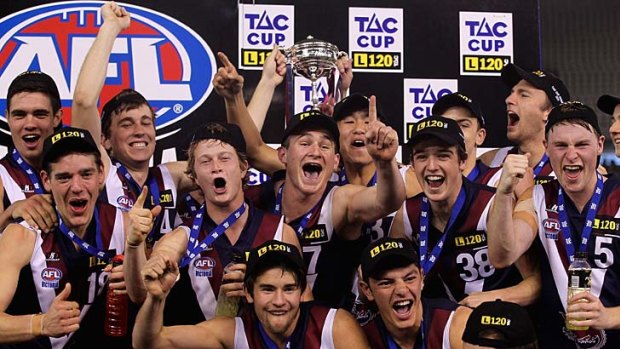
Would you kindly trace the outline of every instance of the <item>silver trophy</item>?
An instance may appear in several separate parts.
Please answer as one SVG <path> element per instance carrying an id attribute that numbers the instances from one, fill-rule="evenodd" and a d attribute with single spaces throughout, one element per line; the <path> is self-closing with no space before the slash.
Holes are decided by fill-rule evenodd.
<path id="1" fill-rule="evenodd" d="M 317 80 L 322 77 L 330 78 L 336 66 L 336 60 L 347 53 L 340 52 L 337 46 L 322 40 L 315 39 L 309 35 L 305 40 L 299 41 L 289 48 L 283 51 L 287 59 L 287 64 L 292 65 L 292 70 L 294 74 L 307 78 L 311 81 L 311 98 L 313 109 L 318 110 L 319 100 L 317 88 Z"/>

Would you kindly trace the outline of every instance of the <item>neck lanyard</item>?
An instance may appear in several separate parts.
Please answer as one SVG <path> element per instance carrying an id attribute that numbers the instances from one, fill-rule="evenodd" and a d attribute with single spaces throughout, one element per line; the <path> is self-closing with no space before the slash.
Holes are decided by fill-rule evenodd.
<path id="1" fill-rule="evenodd" d="M 468 180 L 472 181 L 470 182 L 475 182 L 475 181 L 479 175 L 480 171 L 478 162 L 477 161 L 474 167 L 468 175 L 466 176 Z"/>
<path id="2" fill-rule="evenodd" d="M 302 237 L 303 232 L 312 216 L 313 213 L 321 201 L 319 201 L 316 205 L 305 214 L 298 225 L 296 226 L 290 223 L 289 224 L 296 232 L 299 237 Z M 284 184 L 282 184 L 278 190 L 276 197 L 276 204 L 274 209 L 274 213 L 282 215 L 282 200 Z"/>
<path id="3" fill-rule="evenodd" d="M 344 168 L 340 170 L 339 179 L 339 185 L 341 186 L 349 184 L 349 183 L 347 178 L 345 169 Z M 377 175 L 376 170 L 375 172 L 370 180 L 367 184 L 366 186 L 369 187 L 373 187 L 376 185 L 377 179 Z"/>
<path id="4" fill-rule="evenodd" d="M 537 177 L 542 170 L 545 165 L 547 164 L 548 160 L 549 159 L 547 154 L 545 153 L 540 161 L 534 169 L 534 177 Z"/>
<path id="5" fill-rule="evenodd" d="M 39 177 L 36 172 L 22 157 L 19 153 L 16 148 L 13 148 L 12 153 L 12 157 L 22 171 L 28 175 L 30 181 L 33 185 L 35 194 L 44 194 L 44 193 Z"/>
<path id="6" fill-rule="evenodd" d="M 595 190 L 591 199 L 591 202 L 587 212 L 585 224 L 583 228 L 579 250 L 582 252 L 586 251 L 587 244 L 592 231 L 593 223 L 602 196 L 603 186 L 603 177 L 597 172 L 597 181 Z M 575 247 L 573 242 L 569 224 L 568 216 L 566 212 L 564 196 L 561 185 L 558 191 L 558 214 L 560 222 L 560 226 L 565 240 L 565 244 L 566 252 L 570 262 L 572 263 L 574 259 Z"/>
<path id="7" fill-rule="evenodd" d="M 195 215 L 198 210 L 200 206 L 200 204 L 188 193 L 187 195 L 186 193 L 184 200 L 189 210 L 191 215 Z"/>
<path id="8" fill-rule="evenodd" d="M 95 220 L 96 232 L 96 247 L 81 239 L 78 235 L 74 233 L 66 226 L 62 220 L 60 213 L 57 211 L 59 226 L 60 231 L 89 254 L 107 262 L 110 263 L 113 256 L 106 252 L 102 250 L 103 243 L 102 242 L 100 226 L 98 216 L 98 210 L 96 207 L 93 214 L 93 219 Z"/>
<path id="9" fill-rule="evenodd" d="M 422 196 L 422 202 L 420 224 L 420 238 L 419 247 L 421 264 L 426 276 L 428 274 L 436 262 L 440 255 L 447 236 L 450 232 L 452 226 L 462 209 L 465 201 L 465 191 L 463 186 L 462 186 L 452 210 L 448 223 L 440 239 L 432 250 L 429 258 L 427 260 L 428 246 L 429 240 L 428 238 L 430 225 L 429 224 L 429 209 L 430 205 L 426 196 Z"/>
<path id="10" fill-rule="evenodd" d="M 202 225 L 204 216 L 206 213 L 205 205 L 202 205 L 195 217 L 191 229 L 186 254 L 183 258 L 180 266 L 183 267 L 189 264 L 192 259 L 209 246 L 231 226 L 239 219 L 246 209 L 245 203 L 242 203 L 240 207 L 231 214 L 221 223 L 214 228 L 202 241 L 198 242 L 198 238 Z"/>
<path id="11" fill-rule="evenodd" d="M 258 323 L 259 332 L 264 342 L 268 349 L 278 349 L 278 347 L 276 343 L 269 337 L 259 320 Z M 284 348 L 289 349 L 291 348 L 291 343 L 290 336 L 286 341 L 284 347 Z"/>

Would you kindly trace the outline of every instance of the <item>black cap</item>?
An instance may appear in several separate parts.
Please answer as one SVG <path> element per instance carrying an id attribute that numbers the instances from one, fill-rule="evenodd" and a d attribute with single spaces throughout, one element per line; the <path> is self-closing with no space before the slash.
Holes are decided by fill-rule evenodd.
<path id="1" fill-rule="evenodd" d="M 127 88 L 123 90 L 109 100 L 104 106 L 102 110 L 101 117 L 101 124 L 104 125 L 108 124 L 113 112 L 119 108 L 120 106 L 127 105 L 137 106 L 142 105 L 148 105 L 150 109 L 150 105 L 143 95 L 135 90 Z"/>
<path id="2" fill-rule="evenodd" d="M 369 103 L 370 99 L 366 96 L 362 94 L 358 93 L 354 93 L 343 99 L 334 106 L 333 117 L 335 121 L 339 121 L 352 114 L 357 111 L 368 111 L 369 107 Z M 377 102 L 376 106 L 377 110 L 377 115 L 378 119 L 384 122 L 384 115 L 383 111 L 381 107 Z"/>
<path id="3" fill-rule="evenodd" d="M 399 239 L 384 237 L 372 243 L 365 248 L 361 258 L 361 264 L 362 276 L 366 281 L 369 277 L 378 278 L 384 273 L 391 269 L 413 264 L 420 266 L 420 262 L 416 250 L 410 241 L 400 238 Z"/>
<path id="4" fill-rule="evenodd" d="M 547 134 L 554 125 L 562 121 L 572 119 L 579 119 L 584 121 L 591 125 L 601 135 L 601 131 L 596 114 L 589 106 L 577 101 L 569 101 L 553 108 L 549 114 L 545 128 L 545 134 Z"/>
<path id="5" fill-rule="evenodd" d="M 9 86 L 7 93 L 7 104 L 15 94 L 22 92 L 40 92 L 49 96 L 52 107 L 55 111 L 61 107 L 61 100 L 57 86 L 54 80 L 48 75 L 40 71 L 27 71 L 20 74 L 15 78 L 13 80 Z"/>
<path id="6" fill-rule="evenodd" d="M 470 110 L 473 115 L 477 118 L 480 124 L 480 127 L 485 128 L 485 122 L 480 105 L 469 97 L 459 92 L 456 92 L 443 96 L 436 101 L 432 108 L 432 114 L 437 115 L 443 115 L 445 111 L 452 107 L 462 107 Z"/>
<path id="7" fill-rule="evenodd" d="M 501 73 L 501 77 L 504 83 L 510 87 L 515 86 L 521 80 L 525 80 L 537 88 L 543 90 L 547 95 L 553 106 L 556 106 L 569 100 L 570 100 L 570 93 L 562 81 L 554 75 L 540 70 L 536 70 L 532 72 L 528 72 L 521 68 L 511 63 L 503 67 Z"/>
<path id="8" fill-rule="evenodd" d="M 299 249 L 293 245 L 280 241 L 274 240 L 270 240 L 251 250 L 248 257 L 245 277 L 246 281 L 250 276 L 257 277 L 254 274 L 259 267 L 267 261 L 273 261 L 275 258 L 291 265 L 296 269 L 301 270 L 304 272 L 303 278 L 305 278 L 306 268 L 305 264 L 301 256 Z"/>
<path id="9" fill-rule="evenodd" d="M 42 162 L 44 169 L 50 163 L 55 161 L 61 156 L 72 153 L 89 154 L 100 154 L 99 149 L 90 132 L 84 129 L 69 127 L 65 127 L 55 132 L 44 140 L 42 156 Z"/>
<path id="10" fill-rule="evenodd" d="M 191 143 L 212 139 L 221 141 L 229 144 L 235 148 L 237 152 L 246 153 L 246 144 L 242 132 L 238 126 L 234 124 L 217 122 L 209 122 L 200 126 L 196 131 L 193 136 Z"/>
<path id="11" fill-rule="evenodd" d="M 533 325 L 526 311 L 521 307 L 514 303 L 497 300 L 496 301 L 484 302 L 474 309 L 470 315 L 466 324 L 462 338 L 463 341 L 474 345 L 497 348 L 513 347 L 527 345 L 536 342 L 536 337 Z M 489 332 L 493 334 L 492 338 L 484 335 Z"/>
<path id="12" fill-rule="evenodd" d="M 598 109 L 607 114 L 612 115 L 617 105 L 620 104 L 620 97 L 617 97 L 609 95 L 603 95 L 598 98 L 597 105 Z"/>
<path id="13" fill-rule="evenodd" d="M 289 121 L 288 125 L 283 135 L 282 142 L 283 144 L 290 135 L 297 135 L 302 133 L 305 131 L 325 131 L 335 143 L 336 147 L 335 148 L 337 153 L 339 150 L 339 133 L 337 125 L 332 118 L 318 111 L 312 110 L 306 112 L 302 112 L 294 115 Z"/>
<path id="14" fill-rule="evenodd" d="M 465 145 L 464 134 L 456 121 L 439 115 L 432 115 L 412 125 L 409 131 L 409 137 L 406 145 L 411 147 L 421 138 L 430 136 L 438 138 L 450 145 L 456 145 L 465 151 Z"/>

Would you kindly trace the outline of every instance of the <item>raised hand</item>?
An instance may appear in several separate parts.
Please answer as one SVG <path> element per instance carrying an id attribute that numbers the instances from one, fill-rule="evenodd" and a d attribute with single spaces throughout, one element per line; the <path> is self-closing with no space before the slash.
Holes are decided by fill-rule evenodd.
<path id="1" fill-rule="evenodd" d="M 502 172 L 498 186 L 497 191 L 507 195 L 512 195 L 520 181 L 525 178 L 527 182 L 531 181 L 533 185 L 533 173 L 529 166 L 529 160 L 530 154 L 528 153 L 524 155 L 518 154 L 509 154 L 504 161 Z M 523 185 L 519 185 L 521 188 Z"/>
<path id="2" fill-rule="evenodd" d="M 26 199 L 17 201 L 12 204 L 12 218 L 16 219 L 21 218 L 25 220 L 32 227 L 37 228 L 44 232 L 50 232 L 57 224 L 57 216 L 55 208 L 52 205 L 52 196 L 49 194 L 37 194 Z"/>
<path id="3" fill-rule="evenodd" d="M 121 6 L 112 1 L 104 4 L 101 8 L 101 14 L 105 24 L 108 25 L 115 25 L 119 32 L 129 27 L 130 23 L 130 16 L 124 7 Z"/>
<path id="4" fill-rule="evenodd" d="M 339 57 L 336 62 L 336 66 L 339 72 L 340 78 L 340 84 L 339 88 L 341 95 L 344 95 L 351 85 L 353 79 L 352 60 L 346 55 Z"/>
<path id="5" fill-rule="evenodd" d="M 279 85 L 283 81 L 286 74 L 286 58 L 278 46 L 274 44 L 273 48 L 269 55 L 267 56 L 263 65 L 263 69 L 262 73 L 261 80 L 267 81 L 272 83 L 274 87 Z"/>
<path id="6" fill-rule="evenodd" d="M 238 74 L 237 70 L 224 53 L 218 51 L 218 56 L 223 66 L 219 68 L 213 79 L 213 83 L 216 93 L 226 99 L 230 100 L 234 99 L 237 94 L 242 92 L 244 78 Z"/>
<path id="7" fill-rule="evenodd" d="M 162 208 L 158 205 L 151 209 L 144 208 L 144 203 L 148 195 L 148 187 L 143 186 L 142 190 L 129 213 L 129 224 L 127 234 L 127 244 L 134 247 L 142 244 L 153 227 L 153 221 L 161 212 Z"/>
<path id="8" fill-rule="evenodd" d="M 79 329 L 80 315 L 80 309 L 77 302 L 67 300 L 71 292 L 71 286 L 68 282 L 62 291 L 54 299 L 47 313 L 43 314 L 41 321 L 41 334 L 45 336 L 54 337 L 60 337 L 73 332 Z"/>
<path id="9" fill-rule="evenodd" d="M 398 149 L 398 136 L 395 130 L 378 120 L 377 115 L 376 100 L 376 96 L 371 96 L 369 104 L 369 122 L 368 129 L 365 135 L 366 139 L 366 146 L 370 156 L 376 161 L 390 161 L 394 159 Z"/>
<path id="10" fill-rule="evenodd" d="M 157 254 L 151 257 L 146 263 L 141 272 L 143 281 L 148 293 L 157 298 L 161 299 L 165 297 L 176 282 L 179 274 L 178 265 L 176 261 L 172 261 L 168 256 Z"/>

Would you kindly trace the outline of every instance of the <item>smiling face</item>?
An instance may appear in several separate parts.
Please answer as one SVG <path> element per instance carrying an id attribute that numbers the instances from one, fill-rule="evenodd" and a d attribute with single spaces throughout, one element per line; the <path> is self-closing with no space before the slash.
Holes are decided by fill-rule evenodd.
<path id="1" fill-rule="evenodd" d="M 299 135 L 293 135 L 288 138 L 288 146 L 279 148 L 278 153 L 280 159 L 286 166 L 286 181 L 305 194 L 309 194 L 322 193 L 330 178 L 333 172 L 337 170 L 339 160 L 339 156 L 336 152 L 334 142 L 325 132 L 319 131 L 307 131 Z"/>
<path id="2" fill-rule="evenodd" d="M 279 268 L 275 267 L 267 270 L 258 276 L 254 283 L 253 292 L 246 292 L 246 298 L 248 302 L 253 303 L 254 309 L 259 320 L 271 338 L 288 338 L 292 333 L 297 323 L 300 312 L 300 306 L 302 290 L 293 273 Z"/>
<path id="3" fill-rule="evenodd" d="M 591 126 L 563 121 L 556 124 L 549 130 L 545 144 L 547 153 L 552 167 L 563 189 L 575 200 L 581 199 L 582 196 L 589 198 L 593 192 L 596 181 L 597 163 L 597 157 L 603 152 L 604 136 L 597 137 Z"/>
<path id="4" fill-rule="evenodd" d="M 365 143 L 365 134 L 368 129 L 369 121 L 367 109 L 355 112 L 350 115 L 345 117 L 337 122 L 340 135 L 340 152 L 343 162 L 349 164 L 356 166 L 365 166 L 373 163 L 372 157 L 368 153 Z"/>
<path id="5" fill-rule="evenodd" d="M 617 157 L 620 157 L 620 104 L 615 107 L 612 117 L 611 115 L 610 126 L 609 131 L 612 143 L 615 148 L 615 153 Z"/>
<path id="6" fill-rule="evenodd" d="M 383 321 L 389 329 L 396 329 L 400 330 L 419 326 L 422 314 L 421 293 L 423 285 L 423 279 L 421 269 L 414 264 L 409 264 L 408 266 L 390 269 L 377 279 L 370 277 L 368 283 L 362 282 L 361 289 L 369 300 L 376 303 L 380 315 Z"/>
<path id="7" fill-rule="evenodd" d="M 507 130 L 507 138 L 511 141 L 520 144 L 533 140 L 538 141 L 544 139 L 544 129 L 547 117 L 552 107 L 550 102 L 545 92 L 535 87 L 525 80 L 522 80 L 512 88 L 510 95 L 505 100 L 507 108 L 508 123 Z"/>
<path id="8" fill-rule="evenodd" d="M 97 164 L 94 155 L 73 153 L 61 157 L 49 165 L 49 172 L 41 170 L 41 176 L 45 189 L 52 194 L 56 208 L 60 213 L 64 223 L 74 232 L 85 231 L 92 218 L 97 198 L 104 181 L 103 167 Z"/>
<path id="9" fill-rule="evenodd" d="M 7 111 L 9 128 L 14 146 L 24 159 L 32 166 L 38 167 L 40 164 L 44 139 L 53 133 L 54 128 L 60 123 L 62 114 L 60 110 L 54 114 L 49 97 L 41 92 L 21 92 L 12 96 L 10 103 L 10 110 Z"/>
<path id="10" fill-rule="evenodd" d="M 413 168 L 418 181 L 421 185 L 424 193 L 430 201 L 439 202 L 449 201 L 457 196 L 462 184 L 462 172 L 465 167 L 465 160 L 459 158 L 458 150 L 457 146 L 450 146 L 440 140 L 435 138 L 428 137 L 419 141 L 413 145 L 412 162 Z"/>
<path id="11" fill-rule="evenodd" d="M 220 206 L 233 205 L 240 205 L 243 200 L 242 182 L 247 172 L 248 166 L 247 161 L 241 161 L 234 147 L 227 143 L 217 140 L 205 140 L 200 142 L 193 148 L 193 164 L 190 163 L 193 169 L 193 176 L 197 185 L 201 188 L 207 202 Z"/>
<path id="12" fill-rule="evenodd" d="M 132 168 L 139 168 L 147 166 L 155 150 L 155 139 L 156 135 L 154 121 L 154 116 L 151 109 L 148 105 L 144 104 L 138 107 L 121 111 L 112 115 L 109 133 L 109 138 L 104 138 L 104 147 L 111 152 L 112 156 L 118 160 L 123 164 Z"/>

